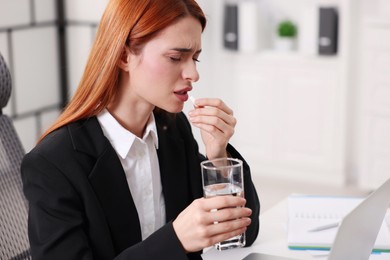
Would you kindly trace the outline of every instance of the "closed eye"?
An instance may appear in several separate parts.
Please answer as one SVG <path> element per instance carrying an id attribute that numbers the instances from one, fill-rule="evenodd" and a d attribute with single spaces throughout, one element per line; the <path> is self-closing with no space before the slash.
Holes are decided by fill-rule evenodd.
<path id="1" fill-rule="evenodd" d="M 201 49 L 197 50 L 194 54 L 193 51 L 193 49 L 189 48 L 174 48 L 170 50 L 177 52 L 181 54 L 186 55 L 185 59 L 187 59 L 187 54 L 193 53 L 193 56 L 192 58 L 194 62 L 200 62 L 200 60 L 198 59 L 201 52 Z M 174 55 L 169 57 L 172 62 L 178 62 L 182 61 L 183 57 L 181 55 L 179 56 Z"/>
<path id="2" fill-rule="evenodd" d="M 177 62 L 181 61 L 181 57 L 169 57 L 171 61 L 176 62 Z"/>

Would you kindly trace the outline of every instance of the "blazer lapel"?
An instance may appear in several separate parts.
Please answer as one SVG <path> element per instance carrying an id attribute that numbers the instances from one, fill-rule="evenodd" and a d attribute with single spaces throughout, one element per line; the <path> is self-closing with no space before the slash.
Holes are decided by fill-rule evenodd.
<path id="1" fill-rule="evenodd" d="M 169 124 L 160 124 L 158 121 L 159 117 L 156 117 L 159 140 L 159 145 L 158 154 L 161 178 L 166 209 L 166 218 L 168 222 L 173 219 L 187 206 L 190 199 L 189 184 L 187 173 L 187 163 L 184 142 L 179 133 L 176 132 L 175 127 L 169 126 Z"/>
<path id="2" fill-rule="evenodd" d="M 95 116 L 85 121 L 82 127 L 74 127 L 71 132 L 73 143 L 76 150 L 89 154 L 95 158 L 94 164 L 91 168 L 92 170 L 89 175 L 91 185 L 100 203 L 106 217 L 108 223 L 115 249 L 118 253 L 131 245 L 141 241 L 141 232 L 138 215 L 136 208 L 129 189 L 123 168 L 115 151 L 107 139 L 104 134 Z"/>

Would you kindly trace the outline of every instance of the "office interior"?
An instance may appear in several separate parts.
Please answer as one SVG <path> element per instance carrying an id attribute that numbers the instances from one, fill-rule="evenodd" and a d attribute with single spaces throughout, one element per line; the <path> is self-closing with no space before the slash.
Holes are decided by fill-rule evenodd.
<path id="1" fill-rule="evenodd" d="M 219 97 L 231 106 L 238 121 L 235 135 L 231 141 L 248 161 L 265 210 L 277 201 L 292 192 L 339 194 L 364 194 L 377 187 L 390 177 L 390 1 L 386 0 L 198 0 L 208 19 L 208 25 L 203 35 L 202 52 L 198 66 L 201 78 L 194 86 L 193 97 Z M 78 85 L 99 21 L 107 0 L 0 0 L 0 51 L 9 66 L 13 80 L 13 91 L 9 102 L 3 113 L 11 117 L 24 147 L 27 152 L 33 148 L 42 131 L 52 123 Z M 235 49 L 224 47 L 224 32 L 225 6 L 232 5 L 252 4 L 257 8 L 253 24 L 248 25 L 254 34 L 248 36 L 256 42 L 246 49 L 239 46 Z M 330 54 L 320 54 L 318 48 L 319 8 L 335 8 L 338 17 L 337 52 Z M 279 46 L 278 26 L 285 20 L 293 22 L 297 30 L 292 46 L 289 50 Z M 185 111 L 191 110 L 191 104 L 186 104 Z M 198 131 L 194 128 L 195 137 L 200 138 Z"/>

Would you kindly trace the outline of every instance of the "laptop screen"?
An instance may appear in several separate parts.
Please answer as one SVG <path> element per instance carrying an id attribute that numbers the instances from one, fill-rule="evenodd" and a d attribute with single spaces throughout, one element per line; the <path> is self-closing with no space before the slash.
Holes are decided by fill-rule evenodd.
<path id="1" fill-rule="evenodd" d="M 368 259 L 372 251 L 379 231 L 384 219 L 384 217 L 389 206 L 390 198 L 390 179 L 389 179 L 359 204 L 348 214 L 344 217 L 340 225 L 330 252 L 329 260 L 362 259 Z"/>

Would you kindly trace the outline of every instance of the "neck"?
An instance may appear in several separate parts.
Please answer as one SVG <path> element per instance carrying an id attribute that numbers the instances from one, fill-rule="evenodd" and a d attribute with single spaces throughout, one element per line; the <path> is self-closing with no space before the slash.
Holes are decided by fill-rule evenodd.
<path id="1" fill-rule="evenodd" d="M 118 89 L 119 92 L 115 99 L 107 108 L 113 117 L 125 128 L 138 137 L 142 138 L 148 121 L 152 112 L 153 112 L 154 106 L 136 94 L 134 90 L 132 90 L 128 73 L 122 71 L 119 82 Z"/>
<path id="2" fill-rule="evenodd" d="M 131 106 L 127 105 L 125 109 L 121 109 L 121 106 L 110 105 L 107 109 L 116 120 L 125 128 L 138 137 L 142 138 L 148 121 L 153 110 L 154 109 L 140 109 L 135 106 Z"/>

